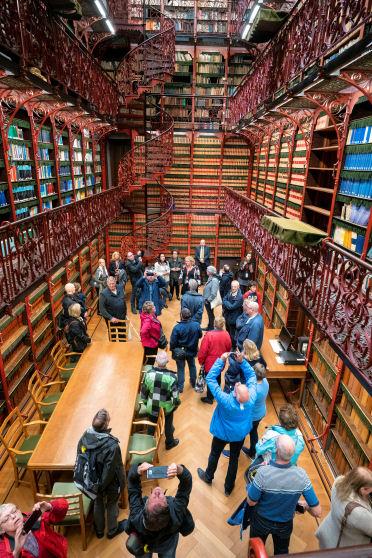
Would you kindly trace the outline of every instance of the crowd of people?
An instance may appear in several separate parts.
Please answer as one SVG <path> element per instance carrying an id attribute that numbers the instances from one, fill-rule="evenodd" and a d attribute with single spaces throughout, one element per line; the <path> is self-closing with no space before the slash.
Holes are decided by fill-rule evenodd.
<path id="1" fill-rule="evenodd" d="M 260 537 L 264 542 L 271 533 L 276 555 L 288 553 L 295 514 L 307 512 L 317 519 L 321 519 L 321 507 L 307 472 L 297 464 L 305 445 L 296 408 L 289 404 L 282 405 L 278 414 L 278 423 L 268 427 L 259 436 L 259 424 L 267 415 L 266 402 L 270 392 L 265 359 L 260 351 L 264 333 L 264 323 L 261 313 L 261 299 L 255 280 L 255 261 L 250 253 L 245 257 L 234 274 L 226 264 L 219 272 L 210 264 L 211 250 L 202 239 L 194 254 L 182 260 L 175 249 L 169 260 L 161 253 L 152 266 L 145 265 L 143 252 L 128 252 L 125 262 L 116 251 L 108 267 L 102 258 L 91 282 L 99 295 L 99 314 L 108 322 L 117 323 L 128 318 L 125 296 L 126 281 L 131 283 L 130 305 L 132 314 L 140 313 L 140 335 L 147 366 L 142 383 L 139 398 L 150 423 L 155 424 L 162 408 L 165 416 L 165 450 L 171 450 L 181 442 L 175 435 L 174 414 L 182 403 L 181 395 L 185 388 L 186 362 L 191 387 L 205 392 L 200 399 L 202 403 L 215 406 L 209 428 L 212 437 L 209 457 L 203 469 L 201 464 L 195 469 L 200 482 L 212 486 L 221 456 L 229 460 L 224 485 L 224 494 L 228 498 L 235 487 L 239 461 L 242 453 L 247 459 L 245 506 L 249 517 L 250 537 Z M 173 463 L 167 467 L 166 478 L 179 478 L 177 494 L 172 498 L 158 485 L 147 498 L 142 496 L 141 480 L 153 465 L 145 462 L 131 466 L 125 482 L 125 469 L 118 440 L 109 429 L 110 417 L 107 409 L 100 409 L 93 418 L 91 426 L 83 433 L 78 445 L 78 457 L 94 453 L 96 479 L 92 486 L 96 491 L 93 508 L 95 535 L 111 539 L 125 531 L 128 535 L 125 546 L 132 555 L 149 558 L 154 553 L 165 558 L 176 557 L 179 535 L 188 536 L 195 527 L 188 505 L 192 489 L 192 474 L 184 465 Z M 315 533 L 321 549 L 369 543 L 372 536 L 372 471 L 364 467 L 357 467 L 335 481 L 332 491 L 330 511 Z M 67 502 L 62 499 L 34 505 L 42 512 L 41 518 L 26 535 L 22 529 L 25 517 L 13 503 L 0 506 L 0 556 L 28 557 L 33 556 L 67 556 L 67 541 L 49 527 L 62 520 L 67 511 Z M 65 288 L 61 326 L 74 353 L 82 353 L 91 341 L 86 328 L 86 301 L 79 284 L 68 283 Z M 168 342 L 165 338 L 160 318 L 162 310 L 174 296 L 179 301 L 179 321 L 174 325 Z M 118 522 L 118 502 L 126 481 L 129 499 L 129 518 Z M 58 550 L 54 554 L 42 553 L 39 549 L 50 548 L 51 543 Z M 215 316 L 214 308 L 222 306 L 222 315 Z M 208 326 L 201 327 L 204 310 Z M 173 368 L 165 348 L 169 348 L 174 364 Z M 74 476 L 78 479 L 79 475 L 78 458 Z M 148 424 L 148 434 L 153 434 L 155 428 Z"/>

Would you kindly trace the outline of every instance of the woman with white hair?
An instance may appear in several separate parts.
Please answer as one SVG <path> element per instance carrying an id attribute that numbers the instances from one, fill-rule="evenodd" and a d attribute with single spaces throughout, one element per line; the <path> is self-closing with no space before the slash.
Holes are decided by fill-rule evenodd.
<path id="1" fill-rule="evenodd" d="M 214 329 L 214 315 L 215 299 L 219 296 L 219 279 L 216 268 L 213 266 L 207 266 L 207 273 L 208 279 L 204 289 L 203 294 L 205 307 L 208 315 L 208 325 L 205 329 L 204 327 L 203 330 L 210 331 Z"/>
<path id="2" fill-rule="evenodd" d="M 35 504 L 32 511 L 40 511 L 40 516 L 26 534 L 24 531 L 25 522 L 28 516 L 23 514 L 19 508 L 13 503 L 7 503 L 0 506 L 0 556 L 3 558 L 32 558 L 36 557 L 55 558 L 67 558 L 67 554 L 68 546 L 66 538 L 55 532 L 50 525 L 57 524 L 63 521 L 68 510 L 68 502 L 63 497 L 49 502 L 42 501 Z"/>

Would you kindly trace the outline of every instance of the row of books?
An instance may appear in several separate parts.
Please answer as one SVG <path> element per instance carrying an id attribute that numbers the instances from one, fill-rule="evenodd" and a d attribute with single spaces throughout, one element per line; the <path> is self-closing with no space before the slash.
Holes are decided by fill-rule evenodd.
<path id="1" fill-rule="evenodd" d="M 35 190 L 34 185 L 28 185 L 26 186 L 21 186 L 13 187 L 12 192 L 13 192 L 13 196 L 15 201 L 24 201 L 32 199 L 36 199 L 35 194 Z"/>
<path id="2" fill-rule="evenodd" d="M 5 191 L 0 191 L 0 207 L 3 207 L 8 205 L 9 203 L 7 197 L 7 195 Z"/>
<path id="3" fill-rule="evenodd" d="M 370 153 L 347 153 L 345 157 L 344 166 L 344 170 L 372 170 L 372 148 Z"/>
<path id="4" fill-rule="evenodd" d="M 82 163 L 83 159 L 82 152 L 78 151 L 75 151 L 74 154 L 74 158 L 73 156 L 74 161 L 81 161 Z"/>
<path id="5" fill-rule="evenodd" d="M 349 131 L 347 140 L 347 144 L 351 145 L 355 144 L 372 143 L 372 125 L 367 126 L 352 128 Z"/>
<path id="6" fill-rule="evenodd" d="M 10 167 L 10 179 L 12 182 L 15 181 L 19 181 L 28 180 L 33 178 L 32 170 L 32 166 L 28 164 L 26 165 L 27 164 L 23 165 L 14 165 Z"/>
<path id="7" fill-rule="evenodd" d="M 77 189 L 84 188 L 85 184 L 84 183 L 84 177 L 74 177 L 74 183 L 75 189 Z"/>
<path id="8" fill-rule="evenodd" d="M 23 219 L 38 214 L 38 208 L 35 204 L 35 206 L 29 207 L 16 208 L 15 212 L 16 216 L 16 219 Z"/>
<path id="9" fill-rule="evenodd" d="M 60 166 L 59 171 L 59 176 L 70 176 L 71 174 L 70 165 L 62 165 L 64 166 Z"/>
<path id="10" fill-rule="evenodd" d="M 41 143 L 51 143 L 51 131 L 45 128 L 41 128 L 40 132 L 39 130 L 38 142 Z"/>
<path id="11" fill-rule="evenodd" d="M 52 165 L 43 165 L 39 167 L 39 178 L 41 179 L 45 178 L 49 178 L 53 177 L 54 173 L 54 166 Z"/>
<path id="12" fill-rule="evenodd" d="M 30 149 L 28 146 L 20 144 L 15 144 L 11 143 L 9 146 L 8 154 L 9 152 L 9 158 L 13 160 L 18 160 L 20 161 L 25 160 L 29 160 L 31 159 L 30 154 Z"/>
<path id="13" fill-rule="evenodd" d="M 62 161 L 69 161 L 70 159 L 69 155 L 69 151 L 65 150 L 60 150 L 59 153 L 59 160 Z"/>
<path id="14" fill-rule="evenodd" d="M 81 140 L 79 138 L 75 138 L 73 142 L 73 148 L 76 149 L 81 149 Z"/>
<path id="15" fill-rule="evenodd" d="M 60 181 L 60 188 L 61 192 L 65 192 L 70 191 L 73 189 L 72 183 L 72 179 L 66 179 Z"/>
<path id="16" fill-rule="evenodd" d="M 371 212 L 370 208 L 363 205 L 359 205 L 354 203 L 346 204 L 346 203 L 342 205 L 341 214 L 341 218 L 349 222 L 363 226 L 367 226 L 370 216 Z"/>
<path id="17" fill-rule="evenodd" d="M 38 153 L 39 159 L 44 160 L 50 160 L 49 151 L 49 149 L 47 148 L 43 148 L 39 147 L 38 149 Z"/>
<path id="18" fill-rule="evenodd" d="M 9 126 L 8 137 L 9 139 L 13 138 L 18 139 L 24 139 L 24 133 L 23 128 L 14 124 L 13 124 Z"/>
<path id="19" fill-rule="evenodd" d="M 363 197 L 372 199 L 372 180 L 366 180 L 350 179 L 342 178 L 340 184 L 339 193 L 343 194 L 352 195 L 356 197 Z"/>
<path id="20" fill-rule="evenodd" d="M 356 232 L 352 230 L 341 225 L 337 225 L 334 229 L 333 236 L 334 241 L 338 243 L 344 247 L 354 252 L 361 254 L 363 249 L 365 239 L 365 235 Z"/>
<path id="21" fill-rule="evenodd" d="M 50 195 L 55 193 L 54 184 L 55 183 L 49 182 L 47 183 L 42 183 L 40 186 L 40 190 L 41 196 L 45 196 Z"/>

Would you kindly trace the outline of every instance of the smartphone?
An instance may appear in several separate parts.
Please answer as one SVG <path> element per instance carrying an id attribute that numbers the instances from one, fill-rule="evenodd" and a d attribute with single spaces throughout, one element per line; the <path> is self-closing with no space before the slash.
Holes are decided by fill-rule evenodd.
<path id="1" fill-rule="evenodd" d="M 147 470 L 147 479 L 156 479 L 167 478 L 167 476 L 168 466 L 157 466 L 155 467 L 151 467 L 151 468 Z"/>
<path id="2" fill-rule="evenodd" d="M 304 514 L 306 510 L 305 511 L 305 507 L 301 504 L 298 503 L 295 510 L 297 513 Z"/>
<path id="3" fill-rule="evenodd" d="M 23 526 L 23 533 L 26 534 L 30 532 L 32 528 L 39 519 L 40 518 L 42 514 L 41 510 L 34 510 L 30 515 L 25 522 Z"/>

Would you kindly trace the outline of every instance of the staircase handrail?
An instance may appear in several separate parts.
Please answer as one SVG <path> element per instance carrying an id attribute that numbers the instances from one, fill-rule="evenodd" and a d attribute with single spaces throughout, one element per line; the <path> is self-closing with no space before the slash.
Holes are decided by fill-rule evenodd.
<path id="1" fill-rule="evenodd" d="M 153 79 L 162 79 L 155 77 L 155 74 L 151 75 L 146 74 L 146 70 L 145 57 L 140 64 L 138 60 L 142 54 L 146 54 L 148 48 L 150 48 L 160 41 L 160 47 L 159 51 L 161 55 L 159 58 L 163 64 L 162 71 L 157 72 L 159 76 L 167 74 L 172 75 L 175 62 L 175 24 L 173 20 L 165 14 L 157 9 L 152 7 L 148 7 L 153 12 L 157 13 L 160 24 L 160 31 L 147 39 L 134 48 L 123 58 L 116 71 L 116 80 L 120 92 L 126 96 L 139 96 L 141 93 L 140 88 L 146 88 L 150 86 Z"/>
<path id="2" fill-rule="evenodd" d="M 154 174 L 162 174 L 166 168 L 171 166 L 173 157 L 173 139 L 174 121 L 171 115 L 164 110 L 160 108 L 158 114 L 162 123 L 160 130 L 164 130 L 160 134 L 147 140 L 140 145 L 133 148 L 124 155 L 119 163 L 118 172 L 118 184 L 121 190 L 122 197 L 128 196 L 136 188 L 131 188 L 131 185 L 141 183 L 143 184 L 152 178 L 147 174 L 147 156 L 151 151 L 151 147 L 159 145 L 162 147 L 169 146 L 169 151 L 162 151 L 162 154 L 170 158 L 164 162 L 163 171 L 155 172 Z M 137 172 L 136 163 L 143 160 L 143 173 Z M 149 103 L 148 106 L 159 108 Z M 157 124 L 154 118 L 152 120 L 153 124 Z M 160 129 L 152 131 L 157 133 Z"/>

